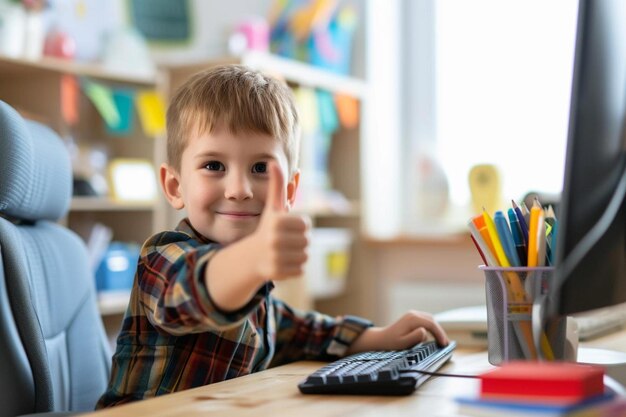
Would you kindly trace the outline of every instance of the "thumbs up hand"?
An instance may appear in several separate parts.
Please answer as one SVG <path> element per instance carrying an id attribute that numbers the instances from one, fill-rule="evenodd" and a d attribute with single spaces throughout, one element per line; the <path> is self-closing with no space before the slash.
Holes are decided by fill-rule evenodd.
<path id="1" fill-rule="evenodd" d="M 285 179 L 277 163 L 271 160 L 268 165 L 269 182 L 266 202 L 259 224 L 253 235 L 258 245 L 258 252 L 254 255 L 258 261 L 258 273 L 265 280 L 281 280 L 302 275 L 307 256 L 306 249 L 308 245 L 308 239 L 307 235 L 309 224 L 305 217 L 289 213 L 286 206 L 285 191 Z"/>

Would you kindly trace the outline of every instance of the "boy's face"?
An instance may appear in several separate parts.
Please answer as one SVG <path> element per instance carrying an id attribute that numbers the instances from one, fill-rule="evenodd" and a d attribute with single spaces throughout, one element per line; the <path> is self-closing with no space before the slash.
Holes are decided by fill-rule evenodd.
<path id="1" fill-rule="evenodd" d="M 272 160 L 276 161 L 283 173 L 283 178 L 289 178 L 287 172 L 288 163 L 283 147 L 278 140 L 269 135 L 257 133 L 239 133 L 235 135 L 227 129 L 220 128 L 211 133 L 206 133 L 190 138 L 182 155 L 180 172 L 176 172 L 172 167 L 165 165 L 161 166 L 161 183 L 170 204 L 176 209 L 186 208 L 190 222 L 194 229 L 207 238 L 222 244 L 229 244 L 246 236 L 254 231 L 259 223 L 261 214 L 265 206 L 269 177 L 267 173 L 267 164 Z M 300 173 L 296 173 L 285 185 L 286 207 L 292 205 L 294 201 Z"/>

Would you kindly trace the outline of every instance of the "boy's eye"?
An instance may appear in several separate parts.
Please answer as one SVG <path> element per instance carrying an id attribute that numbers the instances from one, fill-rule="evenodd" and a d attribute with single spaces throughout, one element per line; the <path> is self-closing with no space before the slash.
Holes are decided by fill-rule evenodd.
<path id="1" fill-rule="evenodd" d="M 221 162 L 217 161 L 209 161 L 205 166 L 206 169 L 210 171 L 225 171 L 225 167 L 224 166 Z"/>
<path id="2" fill-rule="evenodd" d="M 255 173 L 266 173 L 267 171 L 267 163 L 263 162 L 258 162 L 260 163 L 255 163 L 252 168 L 252 172 Z"/>

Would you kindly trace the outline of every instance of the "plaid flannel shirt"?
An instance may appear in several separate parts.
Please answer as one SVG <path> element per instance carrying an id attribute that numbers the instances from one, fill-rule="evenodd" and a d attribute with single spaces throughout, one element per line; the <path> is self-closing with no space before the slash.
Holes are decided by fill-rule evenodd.
<path id="1" fill-rule="evenodd" d="M 294 361 L 310 359 L 332 360 L 344 355 L 349 345 L 372 323 L 361 318 L 350 316 L 335 318 L 316 312 L 302 312 L 292 308 L 271 295 L 272 282 L 263 285 L 248 304 L 234 312 L 222 312 L 215 306 L 205 284 L 205 270 L 210 259 L 221 247 L 198 234 L 185 218 L 174 231 L 160 233 L 148 239 L 142 248 L 131 296 L 118 339 L 108 388 L 97 404 L 97 409 L 218 382 Z"/>

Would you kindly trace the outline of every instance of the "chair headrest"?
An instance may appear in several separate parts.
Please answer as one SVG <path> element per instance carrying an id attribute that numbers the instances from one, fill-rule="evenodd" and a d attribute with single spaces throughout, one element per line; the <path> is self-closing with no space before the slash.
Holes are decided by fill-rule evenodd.
<path id="1" fill-rule="evenodd" d="M 13 108 L 0 100 L 0 214 L 17 219 L 30 221 L 43 220 L 57 220 L 65 216 L 69 208 L 72 192 L 72 170 L 68 151 L 59 136 L 49 128 L 41 124 L 23 119 Z"/>

